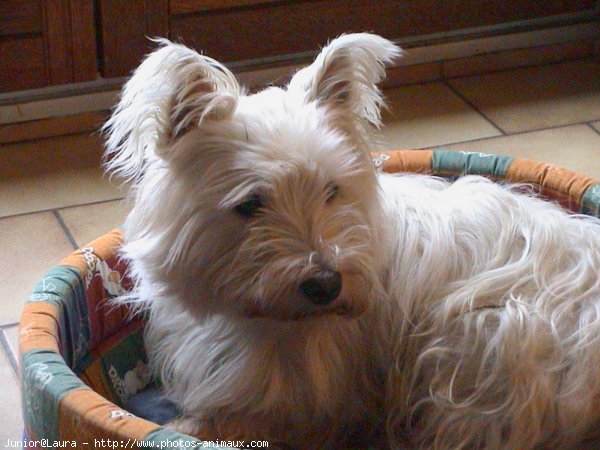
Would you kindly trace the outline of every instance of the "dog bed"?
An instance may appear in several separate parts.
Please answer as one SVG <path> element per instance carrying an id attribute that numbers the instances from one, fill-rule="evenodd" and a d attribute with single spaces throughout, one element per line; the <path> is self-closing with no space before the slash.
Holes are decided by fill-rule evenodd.
<path id="1" fill-rule="evenodd" d="M 161 398 L 158 388 L 151 380 L 143 347 L 143 321 L 139 318 L 132 318 L 126 308 L 111 306 L 109 299 L 129 290 L 130 282 L 126 276 L 126 268 L 116 255 L 122 240 L 121 231 L 114 230 L 76 251 L 51 270 L 37 286 L 23 309 L 20 326 L 20 360 L 25 438 L 33 448 L 68 442 L 80 448 L 90 448 L 103 440 L 113 446 L 132 448 L 137 444 L 173 448 L 203 447 L 202 443 L 194 438 L 167 430 L 160 425 L 178 413 L 167 400 Z M 589 177 L 550 165 L 524 159 L 478 153 L 408 150 L 377 153 L 373 155 L 377 169 L 388 172 L 413 172 L 428 173 L 452 179 L 467 174 L 483 175 L 499 182 L 522 183 L 532 186 L 543 198 L 557 202 L 570 211 L 600 217 L 600 182 Z"/>

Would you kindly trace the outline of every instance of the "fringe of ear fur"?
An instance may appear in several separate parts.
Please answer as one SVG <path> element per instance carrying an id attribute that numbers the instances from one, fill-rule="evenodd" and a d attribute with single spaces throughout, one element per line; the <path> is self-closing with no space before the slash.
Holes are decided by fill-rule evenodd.
<path id="1" fill-rule="evenodd" d="M 213 59 L 202 55 L 182 45 L 175 44 L 165 39 L 156 39 L 161 47 L 149 55 L 134 73 L 123 89 L 120 100 L 111 117 L 102 128 L 102 133 L 107 136 L 104 166 L 109 173 L 124 178 L 126 182 L 137 181 L 143 174 L 146 163 L 157 156 L 167 157 L 166 149 L 173 140 L 192 127 L 200 126 L 205 119 L 225 119 L 232 115 L 238 103 L 240 88 L 233 74 L 225 67 Z"/>
<path id="2" fill-rule="evenodd" d="M 332 102 L 334 107 L 343 103 L 350 114 L 376 128 L 380 128 L 381 122 L 380 110 L 384 103 L 377 84 L 385 78 L 385 67 L 403 54 L 403 50 L 392 42 L 379 36 L 365 33 L 343 35 L 331 42 L 318 56 L 313 64 L 297 73 L 290 84 L 290 89 L 301 89 L 306 92 L 307 101 Z"/>

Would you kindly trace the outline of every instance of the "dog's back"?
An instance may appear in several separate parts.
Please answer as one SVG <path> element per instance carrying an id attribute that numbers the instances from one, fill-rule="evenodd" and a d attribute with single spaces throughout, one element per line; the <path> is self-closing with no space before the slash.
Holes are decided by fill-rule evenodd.
<path id="1" fill-rule="evenodd" d="M 390 303 L 397 310 L 393 352 L 401 374 L 390 373 L 388 395 L 395 401 L 405 399 L 392 406 L 388 422 L 392 435 L 398 439 L 406 434 L 406 424 L 413 424 L 412 438 L 437 448 L 531 448 L 541 445 L 557 448 L 567 448 L 576 444 L 600 417 L 600 221 L 567 214 L 555 205 L 477 177 L 465 177 L 452 184 L 427 177 L 400 177 L 382 176 L 380 180 L 389 220 L 394 223 L 390 259 Z"/>

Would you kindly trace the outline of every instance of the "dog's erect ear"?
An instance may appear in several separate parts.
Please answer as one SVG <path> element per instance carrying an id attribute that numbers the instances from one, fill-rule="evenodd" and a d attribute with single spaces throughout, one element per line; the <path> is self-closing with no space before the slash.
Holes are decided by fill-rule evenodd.
<path id="1" fill-rule="evenodd" d="M 307 102 L 315 101 L 329 107 L 340 116 L 341 121 L 359 119 L 364 125 L 380 127 L 380 110 L 383 103 L 377 84 L 385 77 L 385 66 L 401 55 L 403 51 L 392 42 L 379 36 L 366 33 L 344 35 L 332 41 L 317 57 L 313 64 L 299 71 L 291 80 L 287 90 L 291 92 L 296 91 L 304 95 Z"/>
<path id="2" fill-rule="evenodd" d="M 169 158 L 168 149 L 175 140 L 193 128 L 200 127 L 206 120 L 221 120 L 231 117 L 236 108 L 240 92 L 239 86 L 233 74 L 221 64 L 182 45 L 172 43 L 165 39 L 159 39 L 160 48 L 145 59 L 124 87 L 120 100 L 111 117 L 103 127 L 103 131 L 107 136 L 105 161 L 107 170 L 128 180 L 134 180 L 140 177 L 147 160 L 155 157 Z"/>

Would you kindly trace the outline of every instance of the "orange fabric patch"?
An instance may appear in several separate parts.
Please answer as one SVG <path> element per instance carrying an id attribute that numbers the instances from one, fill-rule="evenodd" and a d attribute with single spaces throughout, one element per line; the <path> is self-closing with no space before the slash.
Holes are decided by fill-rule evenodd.
<path id="1" fill-rule="evenodd" d="M 123 232 L 119 229 L 115 229 L 110 232 L 105 234 L 85 245 L 81 248 L 86 248 L 93 247 L 93 252 L 99 259 L 104 260 L 114 255 L 123 242 Z M 75 251 L 70 255 L 61 261 L 60 264 L 74 267 L 78 269 L 83 277 L 87 276 L 88 267 L 82 252 L 80 249 Z"/>
<path id="2" fill-rule="evenodd" d="M 107 388 L 103 375 L 104 370 L 102 366 L 102 361 L 98 358 L 83 371 L 79 376 L 82 381 L 96 392 L 106 399 L 110 398 L 112 394 Z"/>
<path id="3" fill-rule="evenodd" d="M 533 184 L 538 186 L 542 195 L 558 201 L 567 208 L 573 211 L 579 211 L 579 206 L 584 193 L 591 186 L 597 183 L 595 179 L 579 173 L 569 170 L 560 168 L 553 165 L 519 158 L 516 158 L 509 167 L 506 173 L 506 179 L 511 182 L 528 183 Z"/>
<path id="4" fill-rule="evenodd" d="M 384 161 L 383 170 L 388 173 L 405 172 L 414 172 L 419 173 L 430 172 L 432 159 L 433 155 L 433 151 L 427 150 L 405 150 L 403 151 L 396 151 L 382 152 L 385 154 L 389 155 L 389 159 Z"/>
<path id="5" fill-rule="evenodd" d="M 32 302 L 25 305 L 20 319 L 19 336 L 19 346 L 21 355 L 36 349 L 47 349 L 59 353 L 59 340 L 58 322 L 59 310 L 55 305 L 45 302 Z"/>
<path id="6" fill-rule="evenodd" d="M 59 434 L 61 440 L 76 441 L 78 448 L 86 449 L 93 448 L 95 439 L 104 439 L 121 440 L 119 448 L 134 448 L 134 440 L 143 440 L 145 436 L 159 428 L 159 425 L 132 415 L 102 397 L 93 391 L 87 390 L 75 390 L 67 393 L 60 402 L 59 409 Z M 128 439 L 132 440 L 127 444 Z"/>

